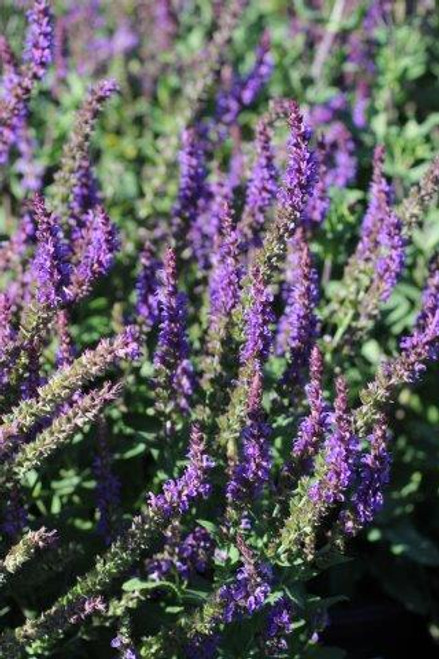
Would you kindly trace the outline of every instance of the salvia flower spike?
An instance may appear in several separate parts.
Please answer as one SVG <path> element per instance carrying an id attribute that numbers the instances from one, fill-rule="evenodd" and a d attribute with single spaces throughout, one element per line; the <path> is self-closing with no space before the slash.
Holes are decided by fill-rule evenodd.
<path id="1" fill-rule="evenodd" d="M 158 291 L 159 333 L 156 351 L 154 356 L 155 378 L 161 409 L 165 410 L 169 404 L 183 411 L 189 410 L 189 403 L 194 387 L 194 377 L 193 368 L 189 358 L 189 346 L 186 334 L 186 296 L 178 290 L 177 274 L 175 252 L 169 247 L 166 252 L 161 277 L 161 283 Z"/>

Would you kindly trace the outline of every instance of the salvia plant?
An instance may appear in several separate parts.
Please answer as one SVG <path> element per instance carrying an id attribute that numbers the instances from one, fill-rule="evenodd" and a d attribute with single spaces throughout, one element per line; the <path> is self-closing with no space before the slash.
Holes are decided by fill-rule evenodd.
<path id="1" fill-rule="evenodd" d="M 438 17 L 429 3 L 361 2 L 260 3 L 243 1 L 124 0 L 119 3 L 28 1 L 1 4 L 0 183 L 3 203 L 0 254 L 0 517 L 1 657 L 285 657 L 325 657 L 322 636 L 338 598 L 319 586 L 319 578 L 354 554 L 355 543 L 378 518 L 392 487 L 398 411 L 439 357 L 439 259 L 436 238 L 422 251 L 423 236 L 431 235 L 439 185 L 439 158 L 435 158 L 437 114 L 428 120 L 407 103 L 408 85 L 428 72 L 426 63 Z M 413 65 L 391 59 L 411 33 L 421 40 L 412 47 Z M 410 306 L 401 323 L 398 304 Z"/>

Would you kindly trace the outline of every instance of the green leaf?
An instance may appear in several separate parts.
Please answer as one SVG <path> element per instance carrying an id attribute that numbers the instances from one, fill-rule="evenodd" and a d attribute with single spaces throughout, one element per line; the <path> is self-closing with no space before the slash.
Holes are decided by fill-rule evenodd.
<path id="1" fill-rule="evenodd" d="M 121 453 L 120 456 L 122 459 L 127 460 L 138 456 L 144 453 L 146 449 L 146 445 L 143 443 L 139 443 L 132 447 L 125 452 Z"/>
<path id="2" fill-rule="evenodd" d="M 362 355 L 373 365 L 377 364 L 381 361 L 383 354 L 382 350 L 378 342 L 374 339 L 370 339 L 363 344 L 361 351 Z"/>
<path id="3" fill-rule="evenodd" d="M 165 581 L 159 581 L 143 580 L 139 578 L 135 577 L 130 579 L 123 584 L 122 589 L 126 592 L 128 592 L 161 589 L 166 589 L 170 590 L 180 597 L 180 592 L 177 586 L 171 582 Z"/>
<path id="4" fill-rule="evenodd" d="M 210 534 L 214 535 L 217 533 L 217 529 L 216 525 L 211 522 L 207 520 L 197 519 L 196 522 L 201 526 L 207 530 Z"/>
<path id="5" fill-rule="evenodd" d="M 206 591 L 191 589 L 187 589 L 184 593 L 184 600 L 188 600 L 194 603 L 199 604 L 205 602 L 209 595 L 209 591 L 205 590 Z"/>
<path id="6" fill-rule="evenodd" d="M 439 565 L 439 549 L 430 539 L 423 535 L 414 528 L 408 520 L 393 527 L 389 528 L 384 531 L 384 536 L 390 541 L 392 553 L 399 556 L 405 556 L 416 563 L 423 565 L 435 567 Z"/>

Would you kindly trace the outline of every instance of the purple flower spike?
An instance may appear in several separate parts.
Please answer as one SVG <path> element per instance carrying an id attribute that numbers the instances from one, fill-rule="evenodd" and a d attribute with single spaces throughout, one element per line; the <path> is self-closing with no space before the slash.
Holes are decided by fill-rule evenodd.
<path id="1" fill-rule="evenodd" d="M 270 51 L 271 41 L 269 32 L 265 31 L 260 40 L 256 53 L 256 58 L 255 65 L 245 81 L 242 93 L 242 102 L 247 106 L 251 104 L 271 77 L 273 70 L 273 59 Z"/>
<path id="2" fill-rule="evenodd" d="M 174 517 L 187 512 L 193 500 L 199 497 L 206 498 L 210 493 L 211 487 L 207 480 L 207 473 L 215 464 L 205 452 L 204 436 L 198 426 L 192 425 L 188 455 L 189 463 L 184 473 L 179 479 L 166 481 L 163 487 L 163 493 L 156 495 L 149 493 L 148 502 L 154 514 L 166 519 Z"/>
<path id="3" fill-rule="evenodd" d="M 241 351 L 240 359 L 243 366 L 251 361 L 258 364 L 265 362 L 268 357 L 270 351 L 272 340 L 272 331 L 270 326 L 274 320 L 274 315 L 272 309 L 272 301 L 273 297 L 271 292 L 266 285 L 264 279 L 261 269 L 257 266 L 254 266 L 251 273 L 250 306 L 245 314 L 246 328 L 245 333 L 246 337 L 246 341 Z"/>
<path id="4" fill-rule="evenodd" d="M 317 171 L 316 182 L 313 193 L 310 197 L 308 201 L 304 217 L 305 223 L 309 228 L 321 224 L 325 219 L 329 209 L 330 203 L 328 192 L 329 185 L 328 180 L 328 172 L 327 159 L 328 147 L 322 138 L 318 143 L 315 154 Z"/>
<path id="5" fill-rule="evenodd" d="M 356 148 L 352 135 L 339 116 L 340 112 L 346 110 L 346 99 L 344 95 L 338 94 L 330 99 L 327 103 L 313 107 L 310 112 L 310 123 L 314 130 L 318 131 L 321 136 L 317 157 L 319 164 L 319 180 L 324 180 L 327 186 L 344 187 L 354 179 L 357 167 Z M 324 169 L 323 177 L 320 170 L 323 163 Z"/>
<path id="6" fill-rule="evenodd" d="M 273 61 L 270 49 L 270 36 L 268 32 L 264 32 L 256 52 L 256 57 L 255 62 L 250 72 L 244 77 L 234 76 L 227 90 L 223 91 L 218 95 L 216 113 L 218 120 L 224 125 L 229 126 L 235 123 L 242 109 L 252 104 L 267 83 L 271 76 L 273 69 Z"/>
<path id="7" fill-rule="evenodd" d="M 308 202 L 305 214 L 305 222 L 309 228 L 322 223 L 326 216 L 330 206 L 329 191 L 331 187 L 345 188 L 355 177 L 357 167 L 356 146 L 349 130 L 338 116 L 340 112 L 346 110 L 347 103 L 344 94 L 338 94 L 324 104 L 312 107 L 309 114 L 310 125 L 319 135 L 315 156 L 318 175 L 314 191 Z"/>
<path id="8" fill-rule="evenodd" d="M 389 481 L 391 459 L 388 450 L 388 432 L 384 417 L 380 417 L 374 428 L 369 441 L 370 451 L 362 456 L 358 476 L 358 483 L 352 495 L 350 508 L 341 515 L 345 531 L 349 534 L 353 534 L 372 521 L 383 505 L 383 489 Z"/>
<path id="9" fill-rule="evenodd" d="M 7 293 L 0 293 L 0 355 L 3 354 L 4 347 L 6 346 L 14 340 L 16 336 L 16 331 L 13 327 L 13 309 L 10 297 Z"/>
<path id="10" fill-rule="evenodd" d="M 19 79 L 16 60 L 10 45 L 6 38 L 2 35 L 0 35 L 0 59 L 2 66 L 2 95 L 5 99 Z"/>
<path id="11" fill-rule="evenodd" d="M 25 377 L 24 377 L 20 387 L 21 391 L 21 398 L 25 400 L 33 399 L 36 395 L 39 387 L 43 382 L 40 371 L 40 352 L 38 348 L 32 345 L 27 351 L 27 372 Z"/>
<path id="12" fill-rule="evenodd" d="M 21 264 L 22 260 L 26 255 L 29 246 L 34 244 L 36 231 L 35 222 L 31 212 L 27 208 L 20 218 L 16 229 L 9 239 L 9 240 L 0 245 L 0 272 L 4 273 L 9 270 L 14 271 L 21 268 Z M 10 291 L 10 297 L 12 301 L 16 296 Z"/>
<path id="13" fill-rule="evenodd" d="M 150 328 L 158 321 L 158 309 L 157 290 L 158 286 L 157 273 L 159 269 L 159 261 L 154 256 L 153 248 L 150 243 L 146 243 L 140 255 L 140 269 L 135 286 L 137 295 L 136 310 L 138 318 L 142 325 L 146 328 Z"/>
<path id="14" fill-rule="evenodd" d="M 433 318 L 429 322 L 423 330 L 416 329 L 412 334 L 402 339 L 400 344 L 402 351 L 400 358 L 396 360 L 397 371 L 392 370 L 396 363 L 392 362 L 383 365 L 383 371 L 387 379 L 392 382 L 395 377 L 397 382 L 401 382 L 412 383 L 418 380 L 425 370 L 427 362 L 437 360 L 439 353 L 439 311 L 438 310 Z"/>
<path id="15" fill-rule="evenodd" d="M 44 168 L 35 161 L 35 153 L 37 144 L 35 139 L 32 137 L 28 127 L 24 121 L 17 133 L 16 145 L 21 157 L 17 160 L 16 167 L 17 171 L 22 175 L 21 184 L 24 190 L 34 193 L 38 191 L 41 187 L 42 179 Z"/>
<path id="16" fill-rule="evenodd" d="M 182 578 L 188 580 L 196 574 L 204 574 L 212 561 L 215 545 L 213 538 L 205 528 L 196 526 L 192 532 L 181 538 L 178 523 L 170 526 L 166 532 L 167 540 L 161 553 L 147 563 L 147 569 L 150 579 L 156 581 L 162 580 L 172 571 L 177 571 Z"/>
<path id="17" fill-rule="evenodd" d="M 212 265 L 215 258 L 215 248 L 221 228 L 222 220 L 224 213 L 224 206 L 231 207 L 233 200 L 233 190 L 230 182 L 225 175 L 217 175 L 217 178 L 204 188 L 204 197 L 199 200 L 197 216 L 193 223 L 189 232 L 189 240 L 192 252 L 196 259 L 201 270 L 208 271 Z"/>
<path id="18" fill-rule="evenodd" d="M 311 500 L 324 506 L 344 501 L 346 489 L 351 485 L 354 472 L 354 466 L 358 452 L 358 441 L 353 432 L 352 419 L 348 404 L 348 390 L 344 378 L 340 377 L 336 379 L 336 394 L 333 419 L 333 430 L 325 442 L 324 449 L 324 470 L 322 476 L 310 487 L 309 494 Z"/>
<path id="19" fill-rule="evenodd" d="M 153 4 L 154 20 L 154 30 L 157 35 L 157 45 L 160 51 L 165 51 L 170 49 L 176 36 L 178 28 L 178 24 L 173 5 L 172 0 L 158 0 Z"/>
<path id="20" fill-rule="evenodd" d="M 378 292 L 379 297 L 382 302 L 386 302 L 389 298 L 400 277 L 405 264 L 406 240 L 403 234 L 403 229 L 402 222 L 394 212 L 389 209 L 384 222 L 381 225 L 378 236 L 378 240 L 380 245 L 380 255 L 376 264 L 376 269 L 374 277 L 374 285 Z"/>
<path id="21" fill-rule="evenodd" d="M 198 526 L 194 528 L 194 530 L 185 537 L 177 549 L 177 557 L 176 568 L 183 578 L 189 579 L 192 573 L 197 573 L 201 574 L 205 573 L 213 556 L 214 548 L 215 544 L 213 538 L 205 528 Z"/>
<path id="22" fill-rule="evenodd" d="M 360 80 L 356 85 L 354 96 L 354 101 L 352 111 L 352 117 L 354 125 L 359 129 L 365 129 L 367 126 L 367 113 L 371 98 L 371 91 L 370 86 L 367 82 Z"/>
<path id="23" fill-rule="evenodd" d="M 24 58 L 28 66 L 28 73 L 34 80 L 39 80 L 43 77 L 52 57 L 52 49 L 53 31 L 51 21 L 51 14 L 49 0 L 35 0 L 32 9 L 28 12 L 27 16 L 29 24 Z"/>
<path id="24" fill-rule="evenodd" d="M 293 630 L 292 617 L 292 609 L 290 601 L 285 597 L 280 597 L 271 608 L 267 616 L 266 627 L 263 638 L 264 642 L 266 655 L 272 657 L 282 655 L 288 651 L 288 638 L 291 634 Z"/>
<path id="25" fill-rule="evenodd" d="M 288 145 L 288 164 L 283 179 L 283 183 L 279 190 L 277 197 L 279 206 L 286 215 L 295 221 L 302 219 L 309 198 L 313 195 L 317 174 L 317 164 L 315 154 L 310 150 L 309 145 L 312 133 L 305 123 L 297 103 L 293 102 L 290 105 L 290 112 L 288 122 L 291 130 Z"/>
<path id="26" fill-rule="evenodd" d="M 423 304 L 412 333 L 402 339 L 400 343 L 402 351 L 400 357 L 383 366 L 383 371 L 387 380 L 391 383 L 396 376 L 400 381 L 409 383 L 417 380 L 426 368 L 426 363 L 437 359 L 439 355 L 439 266 L 437 257 L 431 262 L 430 273 L 423 295 Z"/>
<path id="27" fill-rule="evenodd" d="M 64 309 L 57 312 L 57 328 L 58 340 L 57 363 L 59 367 L 70 365 L 73 361 L 75 357 L 75 350 L 69 328 L 69 313 Z"/>
<path id="28" fill-rule="evenodd" d="M 227 487 L 227 496 L 229 503 L 233 504 L 239 501 L 251 501 L 261 495 L 264 485 L 268 482 L 271 464 L 271 458 L 269 440 L 271 429 L 265 420 L 265 416 L 262 406 L 262 375 L 259 367 L 255 373 L 250 387 L 247 416 L 249 421 L 241 434 L 241 439 L 243 443 L 243 455 L 233 471 L 232 477 Z"/>
<path id="29" fill-rule="evenodd" d="M 117 654 L 120 659 L 138 659 L 139 655 L 134 648 L 128 632 L 128 630 L 120 630 L 117 636 L 111 640 L 110 644 L 112 648 L 117 650 Z"/>
<path id="30" fill-rule="evenodd" d="M 206 179 L 207 175 L 204 150 L 202 140 L 196 128 L 192 127 L 183 131 L 182 138 L 182 146 L 179 157 L 180 171 L 180 183 L 177 201 L 173 210 L 173 223 L 174 233 L 180 234 L 182 230 L 189 230 L 197 218 L 200 209 L 200 205 L 207 193 Z"/>
<path id="31" fill-rule="evenodd" d="M 307 471 L 311 470 L 313 460 L 317 453 L 323 440 L 325 432 L 328 426 L 328 406 L 325 402 L 323 395 L 322 381 L 323 379 L 323 359 L 322 354 L 318 346 L 314 346 L 311 353 L 310 360 L 310 380 L 306 388 L 306 392 L 310 411 L 307 417 L 302 420 L 300 424 L 296 440 L 293 447 L 293 456 L 303 464 Z"/>
<path id="32" fill-rule="evenodd" d="M 392 191 L 383 174 L 385 152 L 383 146 L 375 148 L 373 177 L 368 208 L 362 224 L 360 240 L 355 254 L 364 264 L 368 264 L 373 270 L 371 290 L 365 304 L 373 305 L 375 300 L 383 302 L 388 300 L 403 270 L 405 262 L 406 239 L 403 233 L 402 223 L 392 209 Z"/>
<path id="33" fill-rule="evenodd" d="M 271 567 L 263 563 L 256 563 L 248 547 L 245 546 L 242 540 L 238 537 L 238 548 L 240 549 L 243 559 L 243 567 L 238 569 L 235 580 L 232 583 L 222 586 L 219 591 L 219 600 L 222 606 L 222 618 L 224 622 L 229 623 L 233 621 L 238 620 L 244 615 L 251 615 L 262 608 L 271 592 L 272 574 Z"/>
<path id="34" fill-rule="evenodd" d="M 312 259 L 304 229 L 300 226 L 295 232 L 289 243 L 289 253 L 287 261 L 286 284 L 284 289 L 285 309 L 280 321 L 276 341 L 277 354 L 287 356 L 290 365 L 286 376 L 289 381 L 297 383 L 308 361 L 311 349 L 316 339 L 318 324 L 315 309 L 319 296 L 317 278 L 317 273 L 313 266 Z"/>
<path id="35" fill-rule="evenodd" d="M 92 88 L 83 106 L 79 111 L 77 121 L 74 129 L 75 147 L 78 151 L 74 155 L 74 170 L 69 181 L 71 188 L 69 204 L 73 218 L 73 237 L 75 237 L 75 221 L 80 229 L 86 226 L 85 213 L 99 202 L 99 197 L 97 185 L 87 152 L 94 125 L 106 101 L 119 91 L 119 87 L 116 81 L 112 79 L 104 79 L 95 84 Z"/>
<path id="36" fill-rule="evenodd" d="M 0 48 L 0 53 L 5 64 L 4 96 L 0 101 L 0 165 L 6 164 L 11 146 L 21 137 L 23 140 L 23 133 L 26 129 L 25 125 L 28 111 L 28 103 L 34 86 L 43 76 L 51 59 L 52 31 L 50 6 L 48 0 L 35 0 L 32 9 L 27 13 L 28 27 L 24 59 L 21 67 L 17 68 L 13 60 L 12 53 L 3 39 Z"/>
<path id="37" fill-rule="evenodd" d="M 348 68 L 344 75 L 346 84 L 353 90 L 353 109 L 352 114 L 354 125 L 361 130 L 367 126 L 367 112 L 371 97 L 371 91 L 376 73 L 376 67 L 375 62 L 377 41 L 375 35 L 376 30 L 379 25 L 388 22 L 392 8 L 392 3 L 377 1 L 370 2 L 359 30 L 352 31 L 347 40 L 347 60 Z"/>
<path id="38" fill-rule="evenodd" d="M 415 327 L 417 332 L 425 332 L 430 324 L 431 325 L 439 309 L 439 260 L 436 256 L 430 265 L 430 272 L 427 284 L 424 290 L 422 298 L 422 308 L 417 318 Z"/>
<path id="39" fill-rule="evenodd" d="M 8 141 L 7 134 L 16 145 L 20 157 L 16 164 L 17 171 L 22 174 L 21 184 L 24 190 L 34 192 L 40 189 L 42 169 L 34 160 L 35 141 L 31 136 L 27 122 L 27 111 L 23 98 L 19 99 L 20 93 L 24 93 L 24 87 L 19 87 L 24 83 L 8 41 L 0 35 L 0 60 L 2 64 L 3 72 L 2 88 L 0 92 L 0 142 L 3 130 L 5 130 L 4 136 Z M 2 158 L 6 160 L 9 145 L 5 145 L 5 150 Z M 4 110 L 10 116 L 1 117 Z M 8 128 L 8 120 L 12 121 Z M 6 103 L 2 109 L 2 102 Z"/>
<path id="40" fill-rule="evenodd" d="M 375 148 L 373 160 L 373 175 L 370 190 L 368 207 L 362 223 L 360 239 L 357 249 L 357 255 L 361 258 L 365 260 L 373 257 L 376 252 L 378 245 L 379 230 L 389 211 L 389 207 L 391 202 L 391 189 L 383 174 L 385 151 L 384 147 L 381 145 Z"/>
<path id="41" fill-rule="evenodd" d="M 64 239 L 58 218 L 47 210 L 42 196 L 36 195 L 33 206 L 37 227 L 37 247 L 33 265 L 33 268 L 37 282 L 37 301 L 54 308 L 66 301 L 66 291 L 70 274 L 70 266 L 67 259 L 68 255 L 68 248 Z"/>
<path id="42" fill-rule="evenodd" d="M 240 284 L 242 273 L 242 268 L 239 263 L 240 252 L 239 248 L 240 234 L 233 224 L 230 207 L 226 202 L 222 208 L 221 227 L 221 235 L 214 258 L 212 271 L 209 282 L 210 310 L 210 328 L 213 333 L 217 332 L 228 318 L 238 303 L 240 291 Z"/>
<path id="43" fill-rule="evenodd" d="M 338 187 L 343 187 L 350 183 L 355 178 L 357 167 L 356 146 L 350 132 L 341 121 L 335 121 L 329 128 L 325 134 L 324 140 L 326 153 L 325 157 L 327 164 L 327 184 Z"/>
<path id="44" fill-rule="evenodd" d="M 266 120 L 262 119 L 258 123 L 256 135 L 256 144 L 257 158 L 252 171 L 246 195 L 246 203 L 243 213 L 243 231 L 246 239 L 258 246 L 260 242 L 260 234 L 266 219 L 267 212 L 275 200 L 278 188 L 277 184 L 278 172 L 275 163 L 275 156 L 272 144 L 272 133 L 269 124 Z"/>
<path id="45" fill-rule="evenodd" d="M 105 211 L 101 206 L 96 206 L 85 215 L 83 228 L 75 243 L 75 254 L 79 261 L 78 265 L 74 268 L 71 277 L 71 285 L 68 292 L 71 299 L 77 299 L 87 294 L 91 289 L 94 282 L 100 277 L 106 275 L 113 263 L 115 255 L 119 247 L 119 241 L 117 229 Z"/>
<path id="46" fill-rule="evenodd" d="M 177 281 L 176 260 L 174 251 L 169 247 L 165 255 L 162 282 L 158 292 L 158 300 L 160 323 L 158 342 L 154 358 L 154 364 L 156 371 L 157 385 L 164 395 L 174 402 L 181 411 L 187 411 L 189 407 L 189 400 L 194 388 L 194 376 L 192 366 L 188 358 L 189 354 L 189 347 L 186 332 L 186 298 L 184 294 L 178 292 Z"/>
<path id="47" fill-rule="evenodd" d="M 125 360 L 138 360 L 141 354 L 140 339 L 140 333 L 138 327 L 135 325 L 128 325 L 117 335 L 115 345 L 115 352 L 118 359 Z"/>

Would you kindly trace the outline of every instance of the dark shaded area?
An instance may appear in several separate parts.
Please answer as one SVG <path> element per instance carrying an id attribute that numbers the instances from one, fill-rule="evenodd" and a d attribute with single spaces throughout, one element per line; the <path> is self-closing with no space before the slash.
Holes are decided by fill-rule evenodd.
<path id="1" fill-rule="evenodd" d="M 427 659 L 439 656 L 439 647 L 428 633 L 427 628 L 428 621 L 422 617 L 409 612 L 389 600 L 387 603 L 383 597 L 380 599 L 342 605 L 332 611 L 330 623 L 322 636 L 322 640 L 325 645 L 340 647 L 348 653 L 346 659 L 401 659 L 405 657 L 420 657 Z"/>

